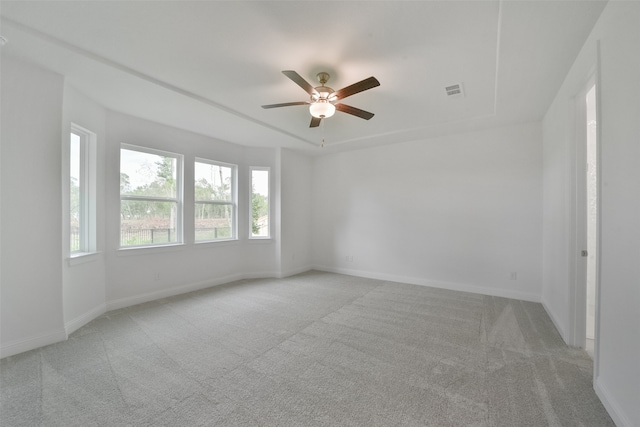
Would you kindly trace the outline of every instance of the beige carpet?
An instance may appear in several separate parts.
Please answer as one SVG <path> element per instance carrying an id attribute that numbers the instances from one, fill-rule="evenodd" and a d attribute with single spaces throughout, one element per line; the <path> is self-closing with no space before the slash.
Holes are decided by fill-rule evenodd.
<path id="1" fill-rule="evenodd" d="M 74 333 L 68 341 L 3 359 L 0 363 L 1 379 L 0 426 L 469 426 L 608 426 L 614 424 L 592 390 L 592 363 L 586 352 L 566 347 L 540 304 L 318 272 L 310 272 L 285 279 L 243 281 L 107 313 Z"/>

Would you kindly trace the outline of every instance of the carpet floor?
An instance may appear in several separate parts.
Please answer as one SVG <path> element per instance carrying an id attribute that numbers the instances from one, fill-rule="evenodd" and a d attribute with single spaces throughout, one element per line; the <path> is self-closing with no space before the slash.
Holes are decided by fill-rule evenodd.
<path id="1" fill-rule="evenodd" d="M 67 341 L 0 360 L 0 426 L 515 426 L 614 426 L 592 387 L 592 361 L 584 350 L 566 347 L 541 304 L 313 271 L 284 279 L 245 280 L 106 313 L 72 334 Z"/>

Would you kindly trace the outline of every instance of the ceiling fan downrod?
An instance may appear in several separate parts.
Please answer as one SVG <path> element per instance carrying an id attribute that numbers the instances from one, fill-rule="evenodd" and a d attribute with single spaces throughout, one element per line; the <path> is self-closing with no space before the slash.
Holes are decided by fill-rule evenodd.
<path id="1" fill-rule="evenodd" d="M 321 85 L 324 86 L 326 82 L 330 79 L 330 75 L 328 73 L 324 72 L 320 72 L 317 74 L 317 78 Z"/>

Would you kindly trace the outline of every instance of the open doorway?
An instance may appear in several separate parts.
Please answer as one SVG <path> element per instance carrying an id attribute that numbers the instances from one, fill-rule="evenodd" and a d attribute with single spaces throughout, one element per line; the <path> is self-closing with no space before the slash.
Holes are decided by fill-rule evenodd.
<path id="1" fill-rule="evenodd" d="M 597 245 L 598 185 L 597 179 L 598 175 L 597 164 L 597 127 L 596 104 L 596 85 L 591 83 L 584 98 L 586 113 L 586 169 L 585 173 L 586 205 L 586 288 L 585 349 L 593 358 L 594 348 L 596 317 L 597 260 Z"/>
<path id="2" fill-rule="evenodd" d="M 575 195 L 575 237 L 574 243 L 575 254 L 573 259 L 575 275 L 573 281 L 574 290 L 573 319 L 573 345 L 586 349 L 593 359 L 597 359 L 597 345 L 598 329 L 597 324 L 598 302 L 598 155 L 597 106 L 597 87 L 592 77 L 575 99 L 576 110 Z"/>

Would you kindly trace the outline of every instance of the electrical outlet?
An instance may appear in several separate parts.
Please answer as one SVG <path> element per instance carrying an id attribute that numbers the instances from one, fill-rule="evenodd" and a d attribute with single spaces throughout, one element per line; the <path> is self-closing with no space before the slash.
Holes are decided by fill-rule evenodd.
<path id="1" fill-rule="evenodd" d="M 511 272 L 510 275 L 510 280 L 517 280 L 517 272 Z"/>
<path id="2" fill-rule="evenodd" d="M 154 281 L 159 281 L 160 279 L 160 273 L 158 272 L 156 272 L 153 277 L 154 279 Z"/>

